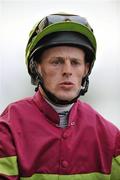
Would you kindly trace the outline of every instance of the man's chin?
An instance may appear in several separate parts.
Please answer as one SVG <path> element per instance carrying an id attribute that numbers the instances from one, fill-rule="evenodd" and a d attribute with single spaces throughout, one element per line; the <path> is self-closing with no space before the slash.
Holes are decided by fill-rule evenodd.
<path id="1" fill-rule="evenodd" d="M 57 94 L 56 92 L 56 97 L 61 100 L 66 101 L 71 101 L 76 98 L 79 94 L 79 91 L 75 92 L 77 91 L 73 92 L 69 92 L 64 94 L 64 93 L 59 94 L 61 93 Z"/>
<path id="2" fill-rule="evenodd" d="M 63 101 L 68 101 L 68 102 L 74 99 L 76 96 L 69 96 L 71 97 L 67 96 L 56 96 L 57 98 Z"/>

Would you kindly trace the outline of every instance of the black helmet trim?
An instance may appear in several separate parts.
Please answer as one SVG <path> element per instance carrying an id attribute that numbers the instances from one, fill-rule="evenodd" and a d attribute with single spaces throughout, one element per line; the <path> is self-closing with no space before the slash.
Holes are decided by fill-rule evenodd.
<path id="1" fill-rule="evenodd" d="M 48 48 L 56 46 L 67 45 L 72 46 L 79 47 L 85 50 L 89 50 L 89 53 L 92 54 L 92 60 L 96 58 L 94 56 L 95 52 L 94 48 L 93 48 L 91 43 L 84 35 L 74 32 L 70 32 L 62 31 L 64 32 L 59 32 L 53 33 L 44 37 L 40 42 L 38 42 L 30 56 L 30 58 L 36 53 L 39 51 L 41 52 Z"/>

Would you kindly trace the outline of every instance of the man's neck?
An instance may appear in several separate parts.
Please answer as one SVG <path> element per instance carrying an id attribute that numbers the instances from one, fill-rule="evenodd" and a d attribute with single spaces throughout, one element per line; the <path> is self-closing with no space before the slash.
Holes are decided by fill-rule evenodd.
<path id="1" fill-rule="evenodd" d="M 59 127 L 63 128 L 67 127 L 68 123 L 68 121 L 67 116 L 70 110 L 74 104 L 73 102 L 73 104 L 65 105 L 56 105 L 54 104 L 50 101 L 49 100 L 46 96 L 42 89 L 40 87 L 40 90 L 39 88 L 40 92 L 45 100 L 58 114 L 60 119 L 59 126 Z"/>

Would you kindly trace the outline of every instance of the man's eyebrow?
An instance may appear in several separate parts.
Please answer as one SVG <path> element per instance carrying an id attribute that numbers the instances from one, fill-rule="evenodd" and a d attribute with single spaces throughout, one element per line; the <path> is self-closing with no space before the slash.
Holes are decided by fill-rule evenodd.
<path id="1" fill-rule="evenodd" d="M 67 58 L 65 57 L 59 56 L 53 56 L 49 59 L 51 60 L 55 59 L 64 60 Z M 81 59 L 80 58 L 72 57 L 66 57 L 68 58 L 71 60 L 81 61 Z"/>
<path id="2" fill-rule="evenodd" d="M 82 61 L 81 60 L 80 58 L 76 58 L 74 57 L 72 58 L 71 56 L 70 60 Z"/>
<path id="3" fill-rule="evenodd" d="M 60 56 L 54 56 L 50 57 L 50 59 L 66 59 L 64 57 Z"/>

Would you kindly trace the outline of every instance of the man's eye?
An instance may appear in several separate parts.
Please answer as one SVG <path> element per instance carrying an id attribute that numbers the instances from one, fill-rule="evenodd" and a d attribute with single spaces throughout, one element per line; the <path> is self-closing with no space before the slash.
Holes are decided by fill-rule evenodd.
<path id="1" fill-rule="evenodd" d="M 53 64 L 60 64 L 60 61 L 56 60 L 57 61 L 53 61 Z"/>
<path id="2" fill-rule="evenodd" d="M 63 60 L 59 59 L 56 59 L 51 62 L 51 63 L 55 65 L 58 65 L 63 63 Z"/>
<path id="3" fill-rule="evenodd" d="M 80 61 L 76 60 L 72 60 L 71 63 L 73 65 L 80 65 Z"/>

